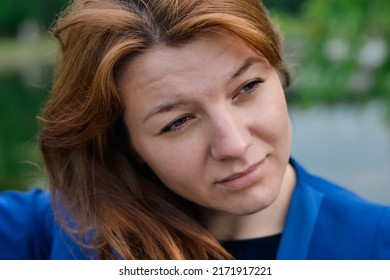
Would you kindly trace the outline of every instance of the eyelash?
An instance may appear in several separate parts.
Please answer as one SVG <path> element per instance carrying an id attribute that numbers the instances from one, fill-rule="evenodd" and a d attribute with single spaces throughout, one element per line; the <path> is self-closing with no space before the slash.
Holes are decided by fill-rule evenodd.
<path id="1" fill-rule="evenodd" d="M 183 116 L 176 119 L 165 127 L 163 128 L 162 133 L 166 133 L 178 131 L 186 127 L 186 126 L 188 122 L 191 118 L 190 116 Z M 179 123 L 179 124 L 176 123 L 180 122 Z"/>
<path id="2" fill-rule="evenodd" d="M 249 82 L 240 88 L 238 95 L 244 95 L 249 94 L 256 89 L 258 85 L 264 82 L 264 80 L 259 78 L 256 79 Z M 249 86 L 250 88 L 246 90 L 244 89 L 247 87 Z"/>

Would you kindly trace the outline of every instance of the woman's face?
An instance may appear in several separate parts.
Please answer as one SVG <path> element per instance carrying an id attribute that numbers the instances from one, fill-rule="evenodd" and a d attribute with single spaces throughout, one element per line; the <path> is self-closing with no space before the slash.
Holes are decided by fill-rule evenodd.
<path id="1" fill-rule="evenodd" d="M 278 195 L 290 154 L 290 131 L 288 115 L 283 89 L 277 73 L 267 60 L 245 45 L 240 39 L 226 33 L 206 35 L 182 47 L 170 47 L 160 45 L 137 57 L 129 64 L 119 79 L 119 86 L 125 107 L 125 122 L 131 136 L 131 144 L 143 162 L 147 164 L 167 187 L 179 195 L 197 204 L 206 208 L 238 215 L 254 213 L 271 205 Z"/>

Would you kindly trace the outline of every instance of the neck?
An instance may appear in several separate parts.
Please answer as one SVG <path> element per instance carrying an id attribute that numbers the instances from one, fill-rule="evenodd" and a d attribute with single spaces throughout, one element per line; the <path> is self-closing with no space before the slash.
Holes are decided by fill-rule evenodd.
<path id="1" fill-rule="evenodd" d="M 266 208 L 252 214 L 240 216 L 211 210 L 204 210 L 202 217 L 204 218 L 204 222 L 206 227 L 216 239 L 221 241 L 230 240 L 248 239 L 267 236 L 280 233 L 283 231 L 285 221 L 293 190 L 295 185 L 296 179 L 295 169 L 288 163 L 282 182 L 279 194 L 273 203 Z"/>

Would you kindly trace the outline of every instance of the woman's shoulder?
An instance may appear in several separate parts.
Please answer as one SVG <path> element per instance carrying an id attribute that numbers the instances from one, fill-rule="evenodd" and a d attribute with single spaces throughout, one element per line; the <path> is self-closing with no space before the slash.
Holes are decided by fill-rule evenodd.
<path id="1" fill-rule="evenodd" d="M 317 193 L 321 198 L 322 202 L 332 204 L 336 207 L 343 207 L 345 212 L 347 210 L 346 208 L 352 207 L 354 212 L 363 207 L 364 209 L 371 208 L 381 212 L 385 211 L 389 206 L 376 203 L 370 201 L 364 198 L 350 190 L 331 181 L 319 176 L 311 174 L 307 171 L 295 160 L 291 158 L 291 162 L 297 174 L 297 188 L 304 189 L 304 191 L 313 192 Z"/>
<path id="2" fill-rule="evenodd" d="M 37 207 L 41 210 L 46 211 L 51 211 L 50 200 L 50 192 L 40 189 L 35 188 L 27 191 L 10 190 L 4 191 L 0 193 L 0 207 L 4 208 L 15 209 L 19 210 L 26 209 L 26 206 L 32 206 Z"/>
<path id="3" fill-rule="evenodd" d="M 33 189 L 25 192 L 17 191 L 5 191 L 0 194 L 0 259 L 85 259 L 84 255 L 80 251 L 79 247 L 74 241 L 57 223 L 51 204 L 51 192 L 39 189 Z"/>
<path id="4" fill-rule="evenodd" d="M 50 204 L 50 194 L 42 190 L 36 189 L 24 192 L 18 191 L 5 191 L 0 194 L 0 259 L 45 259 L 50 251 L 50 242 L 53 233 L 51 229 L 53 228 L 54 219 Z M 40 242 L 45 240 L 48 242 Z"/>
<path id="5" fill-rule="evenodd" d="M 317 213 L 315 219 L 313 230 L 312 249 L 313 255 L 310 257 L 315 258 L 323 254 L 327 250 L 326 256 L 336 256 L 339 258 L 360 258 L 367 259 L 371 258 L 378 259 L 390 259 L 390 207 L 369 201 L 350 191 L 330 181 L 320 177 L 312 175 L 305 170 L 295 160 L 292 163 L 297 173 L 296 197 L 301 197 L 300 202 L 304 202 L 306 206 L 310 204 L 311 210 Z"/>

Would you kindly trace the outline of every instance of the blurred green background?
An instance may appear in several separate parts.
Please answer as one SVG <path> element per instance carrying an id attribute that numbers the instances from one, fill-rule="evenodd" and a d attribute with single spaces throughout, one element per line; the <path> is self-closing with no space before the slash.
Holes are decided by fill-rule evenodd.
<path id="1" fill-rule="evenodd" d="M 328 108 L 342 104 L 362 108 L 373 102 L 380 103 L 384 110 L 381 119 L 390 135 L 390 58 L 389 54 L 390 38 L 390 0 L 269 0 L 264 1 L 285 37 L 286 58 L 293 68 L 294 83 L 286 94 L 291 107 L 307 109 L 320 104 Z M 59 13 L 68 3 L 64 0 L 24 0 L 16 2 L 12 0 L 1 0 L 0 5 L 0 190 L 11 189 L 23 189 L 41 185 L 44 180 L 43 170 L 36 142 L 38 123 L 36 119 L 46 99 L 51 86 L 53 69 L 56 59 L 56 44 L 50 36 L 48 31 Z"/>

